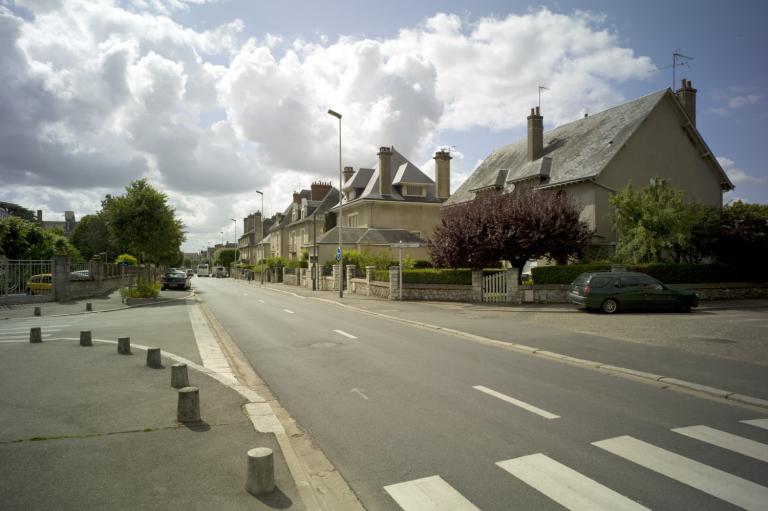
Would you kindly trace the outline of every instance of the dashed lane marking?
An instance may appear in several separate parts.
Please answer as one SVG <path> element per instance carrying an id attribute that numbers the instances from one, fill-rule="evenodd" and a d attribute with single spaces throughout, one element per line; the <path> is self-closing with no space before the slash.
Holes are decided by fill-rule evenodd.
<path id="1" fill-rule="evenodd" d="M 473 388 L 477 390 L 492 396 L 526 410 L 547 419 L 558 419 L 560 416 L 547 411 L 525 402 L 519 400 L 483 386 L 473 386 Z"/>

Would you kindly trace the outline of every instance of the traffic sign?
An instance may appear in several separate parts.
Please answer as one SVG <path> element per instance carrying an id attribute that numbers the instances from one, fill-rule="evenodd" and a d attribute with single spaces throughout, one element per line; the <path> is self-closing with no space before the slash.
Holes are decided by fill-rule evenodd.
<path id="1" fill-rule="evenodd" d="M 337 261 L 341 261 L 342 257 L 342 252 L 341 247 L 338 247 L 336 251 L 336 259 Z"/>

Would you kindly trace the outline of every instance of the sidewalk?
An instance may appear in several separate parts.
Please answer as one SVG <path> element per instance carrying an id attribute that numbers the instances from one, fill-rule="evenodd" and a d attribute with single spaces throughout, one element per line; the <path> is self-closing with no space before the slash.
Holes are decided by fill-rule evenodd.
<path id="1" fill-rule="evenodd" d="M 133 355 L 117 355 L 115 344 L 94 341 L 93 347 L 80 347 L 78 340 L 58 340 L 39 343 L 0 343 L 0 450 L 0 506 L 4 509 L 161 509 L 165 510 L 214 509 L 229 510 L 304 509 L 274 435 L 258 433 L 242 408 L 246 402 L 239 394 L 190 367 L 189 382 L 200 389 L 201 423 L 188 426 L 176 422 L 177 390 L 170 386 L 171 359 L 163 358 L 164 369 L 147 368 L 145 351 L 133 347 Z M 245 491 L 247 450 L 256 447 L 270 447 L 274 452 L 276 491 L 259 499 Z"/>
<path id="2" fill-rule="evenodd" d="M 0 320 L 15 318 L 32 317 L 35 307 L 40 307 L 43 316 L 50 316 L 82 313 L 86 312 L 86 303 L 91 303 L 94 312 L 124 308 L 128 307 L 122 300 L 118 289 L 107 296 L 80 299 L 61 303 L 55 301 L 34 303 L 6 305 L 0 305 Z M 187 296 L 189 292 L 173 291 L 161 291 L 155 303 L 176 299 L 182 299 Z"/>

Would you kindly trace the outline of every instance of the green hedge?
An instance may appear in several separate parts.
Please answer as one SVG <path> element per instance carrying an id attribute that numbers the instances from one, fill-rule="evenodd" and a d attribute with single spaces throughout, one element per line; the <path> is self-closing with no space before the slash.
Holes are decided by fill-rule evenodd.
<path id="1" fill-rule="evenodd" d="M 472 285 L 471 269 L 433 269 L 404 270 L 403 275 L 403 283 L 426 284 L 468 285 Z"/>
<path id="2" fill-rule="evenodd" d="M 648 274 L 666 284 L 694 283 L 752 282 L 768 282 L 768 268 L 764 267 L 727 265 L 719 264 L 692 264 L 658 263 L 645 265 L 626 265 L 627 271 L 634 271 Z M 585 272 L 610 271 L 610 264 L 577 264 L 573 265 L 536 267 L 532 269 L 532 277 L 535 284 L 569 284 L 580 274 Z"/>

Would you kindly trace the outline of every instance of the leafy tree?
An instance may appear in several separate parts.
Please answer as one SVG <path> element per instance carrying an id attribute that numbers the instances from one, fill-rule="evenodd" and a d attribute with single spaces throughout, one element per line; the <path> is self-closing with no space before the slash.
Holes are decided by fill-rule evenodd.
<path id="1" fill-rule="evenodd" d="M 35 223 L 14 216 L 0 217 L 0 253 L 11 259 L 49 259 L 55 255 L 67 255 L 74 259 L 79 259 L 80 255 L 76 248 L 59 232 L 44 229 Z"/>
<path id="2" fill-rule="evenodd" d="M 760 204 L 749 204 L 737 201 L 723 208 L 720 237 L 716 250 L 720 261 L 728 263 L 753 264 L 764 265 L 768 257 L 768 205 Z"/>
<path id="3" fill-rule="evenodd" d="M 117 252 L 110 240 L 110 236 L 105 213 L 101 212 L 97 214 L 84 216 L 77 225 L 70 238 L 72 243 L 79 251 L 85 259 L 90 259 L 97 254 L 106 253 L 108 260 L 110 255 Z"/>
<path id="4" fill-rule="evenodd" d="M 236 250 L 233 248 L 218 248 L 214 253 L 214 261 L 216 265 L 223 266 L 228 268 L 235 260 Z"/>
<path id="5" fill-rule="evenodd" d="M 322 232 L 327 232 L 333 228 L 337 225 L 337 215 L 334 211 L 330 211 L 325 214 L 324 219 L 324 231 Z"/>
<path id="6" fill-rule="evenodd" d="M 133 182 L 127 187 L 125 196 L 107 197 L 103 203 L 109 233 L 111 238 L 120 251 L 139 255 L 141 260 L 161 264 L 175 264 L 178 260 L 180 247 L 185 238 L 181 221 L 175 217 L 175 212 L 167 203 L 167 196 L 153 188 L 144 178 Z"/>
<path id="7" fill-rule="evenodd" d="M 0 210 L 4 210 L 10 215 L 15 216 L 20 218 L 31 222 L 35 221 L 35 216 L 33 211 L 16 204 L 5 202 L 0 201 Z"/>
<path id="8" fill-rule="evenodd" d="M 191 268 L 193 264 L 192 265 L 192 260 L 189 258 L 187 257 L 183 259 L 183 266 L 186 268 Z"/>
<path id="9" fill-rule="evenodd" d="M 591 239 L 591 232 L 585 223 L 579 221 L 579 212 L 563 192 L 530 191 L 532 192 L 484 196 L 471 201 L 446 208 L 441 214 L 441 222 L 427 244 L 433 261 L 439 266 L 481 268 L 497 266 L 500 260 L 509 260 L 515 268 L 522 268 L 526 261 L 546 257 L 565 263 L 572 256 L 579 255 Z"/>
<path id="10" fill-rule="evenodd" d="M 630 184 L 611 198 L 610 203 L 615 207 L 614 220 L 619 237 L 619 243 L 615 256 L 619 261 L 636 264 L 641 263 L 658 262 L 670 257 L 676 252 L 684 253 L 690 243 L 690 226 L 687 222 L 689 218 L 683 199 L 683 192 L 669 186 L 665 180 L 657 177 L 651 179 L 650 185 L 635 192 Z"/>
<path id="11" fill-rule="evenodd" d="M 699 263 L 706 258 L 716 256 L 717 248 L 721 233 L 722 214 L 720 207 L 700 205 L 695 203 L 686 206 L 682 214 L 681 221 L 686 228 L 681 235 L 682 243 L 675 243 L 673 247 L 674 262 Z"/>
<path id="12" fill-rule="evenodd" d="M 138 264 L 138 260 L 133 256 L 129 254 L 121 254 L 116 258 L 115 263 L 118 264 L 125 264 L 129 266 L 135 266 Z"/>

